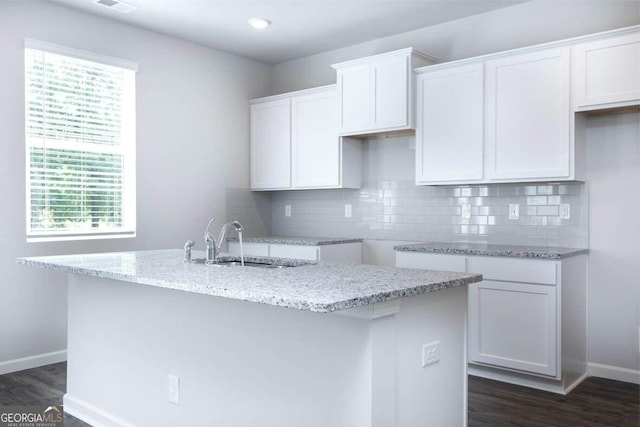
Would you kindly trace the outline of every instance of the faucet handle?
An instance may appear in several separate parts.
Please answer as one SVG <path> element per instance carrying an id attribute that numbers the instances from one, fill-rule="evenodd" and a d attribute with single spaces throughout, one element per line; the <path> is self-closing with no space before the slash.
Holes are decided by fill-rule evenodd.
<path id="1" fill-rule="evenodd" d="M 192 240 L 188 240 L 185 244 L 184 246 L 185 256 L 184 262 L 191 262 L 191 249 L 195 244 L 196 243 Z"/>

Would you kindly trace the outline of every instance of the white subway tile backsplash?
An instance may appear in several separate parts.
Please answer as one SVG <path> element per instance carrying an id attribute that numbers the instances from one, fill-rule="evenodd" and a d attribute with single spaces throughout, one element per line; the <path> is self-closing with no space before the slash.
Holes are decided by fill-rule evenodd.
<path id="1" fill-rule="evenodd" d="M 547 201 L 548 205 L 559 205 L 561 202 L 561 197 L 558 195 L 554 195 L 556 196 L 548 196 Z"/>
<path id="2" fill-rule="evenodd" d="M 559 207 L 557 206 L 538 206 L 537 209 L 537 215 L 552 216 L 558 216 L 559 214 Z"/>
<path id="3" fill-rule="evenodd" d="M 547 205 L 547 197 L 545 196 L 529 196 L 526 201 L 527 205 L 531 206 L 536 205 Z"/>
<path id="4" fill-rule="evenodd" d="M 310 190 L 271 193 L 272 213 L 271 233 L 280 235 L 361 237 L 367 239 L 387 239 L 421 241 L 466 242 L 501 244 L 586 247 L 588 242 L 586 184 L 578 183 L 536 185 L 532 184 L 501 184 L 477 186 L 443 187 L 418 187 L 411 181 L 364 182 L 360 190 Z M 520 220 L 508 220 L 508 206 L 511 202 L 520 204 Z M 562 220 L 559 216 L 559 203 L 570 203 L 572 219 Z M 296 214 L 294 218 L 285 218 L 281 213 L 289 203 Z M 463 219 L 461 206 L 471 204 L 471 219 Z M 352 218 L 344 218 L 345 203 L 352 204 Z"/>
<path id="5" fill-rule="evenodd" d="M 554 194 L 554 189 L 552 185 L 546 185 L 544 186 L 538 186 L 537 189 L 537 194 L 540 195 L 550 195 Z"/>

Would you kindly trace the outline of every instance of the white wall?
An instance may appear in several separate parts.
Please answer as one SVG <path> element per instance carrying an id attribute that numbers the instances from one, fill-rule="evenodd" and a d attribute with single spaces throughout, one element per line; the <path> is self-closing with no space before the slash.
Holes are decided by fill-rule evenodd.
<path id="1" fill-rule="evenodd" d="M 640 113 L 627 113 L 588 118 L 586 132 L 588 177 L 590 205 L 590 239 L 588 305 L 589 350 L 589 360 L 591 364 L 605 365 L 595 367 L 598 373 L 616 375 L 614 367 L 632 370 L 636 373 L 617 370 L 621 378 L 640 380 L 640 367 L 638 335 L 640 322 Z"/>
<path id="2" fill-rule="evenodd" d="M 285 62 L 274 66 L 272 90 L 274 94 L 328 84 L 335 83 L 335 73 L 330 64 L 410 46 L 436 57 L 443 62 L 491 53 L 634 25 L 640 23 L 640 1 L 594 0 L 542 0 L 528 2 L 465 18 L 392 36 Z"/>
<path id="3" fill-rule="evenodd" d="M 61 274 L 39 271 L 16 265 L 14 259 L 19 256 L 182 247 L 184 241 L 192 237 L 202 249 L 202 235 L 208 219 L 215 215 L 221 222 L 226 216 L 226 188 L 247 188 L 249 183 L 248 152 L 248 99 L 268 95 L 271 66 L 68 9 L 46 2 L 0 2 L 0 168 L 2 175 L 0 196 L 0 373 L 31 364 L 13 363 L 18 359 L 66 349 L 66 277 Z M 27 244 L 25 240 L 25 185 L 23 44 L 26 37 L 121 58 L 139 63 L 137 86 L 137 238 L 131 239 Z M 57 356 L 39 361 L 55 360 Z"/>

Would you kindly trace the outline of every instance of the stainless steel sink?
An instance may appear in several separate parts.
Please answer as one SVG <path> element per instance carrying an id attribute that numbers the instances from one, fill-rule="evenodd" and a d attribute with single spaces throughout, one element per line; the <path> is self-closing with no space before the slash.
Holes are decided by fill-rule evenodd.
<path id="1" fill-rule="evenodd" d="M 249 262 L 245 261 L 244 267 L 270 268 L 288 268 L 292 266 L 273 264 L 253 262 Z M 223 261 L 221 262 L 217 262 L 213 264 L 208 264 L 214 267 L 232 267 L 236 266 L 238 267 L 242 267 L 241 261 Z"/>
<path id="2" fill-rule="evenodd" d="M 292 265 L 287 265 L 253 262 L 245 261 L 244 267 L 269 268 L 275 268 L 277 269 L 293 267 Z M 207 264 L 208 266 L 221 268 L 224 267 L 242 267 L 242 263 L 239 261 L 220 261 L 211 264 Z M 190 261 L 196 264 L 206 264 L 206 258 L 195 258 Z"/>

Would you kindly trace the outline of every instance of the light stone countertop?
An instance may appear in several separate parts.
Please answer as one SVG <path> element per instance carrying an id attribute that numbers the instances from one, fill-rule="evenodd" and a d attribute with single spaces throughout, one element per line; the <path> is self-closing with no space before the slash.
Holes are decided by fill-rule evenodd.
<path id="1" fill-rule="evenodd" d="M 556 260 L 588 253 L 589 249 L 573 248 L 551 247 L 523 246 L 498 245 L 463 243 L 429 242 L 395 246 L 394 250 L 404 252 L 416 252 L 446 254 L 507 257 L 542 259 Z"/>
<path id="2" fill-rule="evenodd" d="M 481 281 L 482 275 L 355 264 L 326 262 L 314 264 L 304 261 L 287 260 L 302 266 L 278 269 L 247 267 L 219 267 L 183 262 L 184 252 L 178 249 L 148 251 L 18 258 L 19 264 L 76 274 L 105 278 L 196 293 L 316 312 L 332 312 L 468 284 Z M 245 257 L 247 261 L 261 261 L 256 257 Z M 194 257 L 203 257 L 204 253 L 194 252 Z"/>
<path id="3" fill-rule="evenodd" d="M 274 236 L 268 236 L 264 237 L 243 237 L 243 243 L 259 243 L 274 244 L 295 245 L 316 246 L 329 245 L 353 243 L 360 243 L 364 240 L 361 238 L 331 238 L 309 237 L 296 237 Z M 238 241 L 238 237 L 229 237 L 227 241 Z"/>

